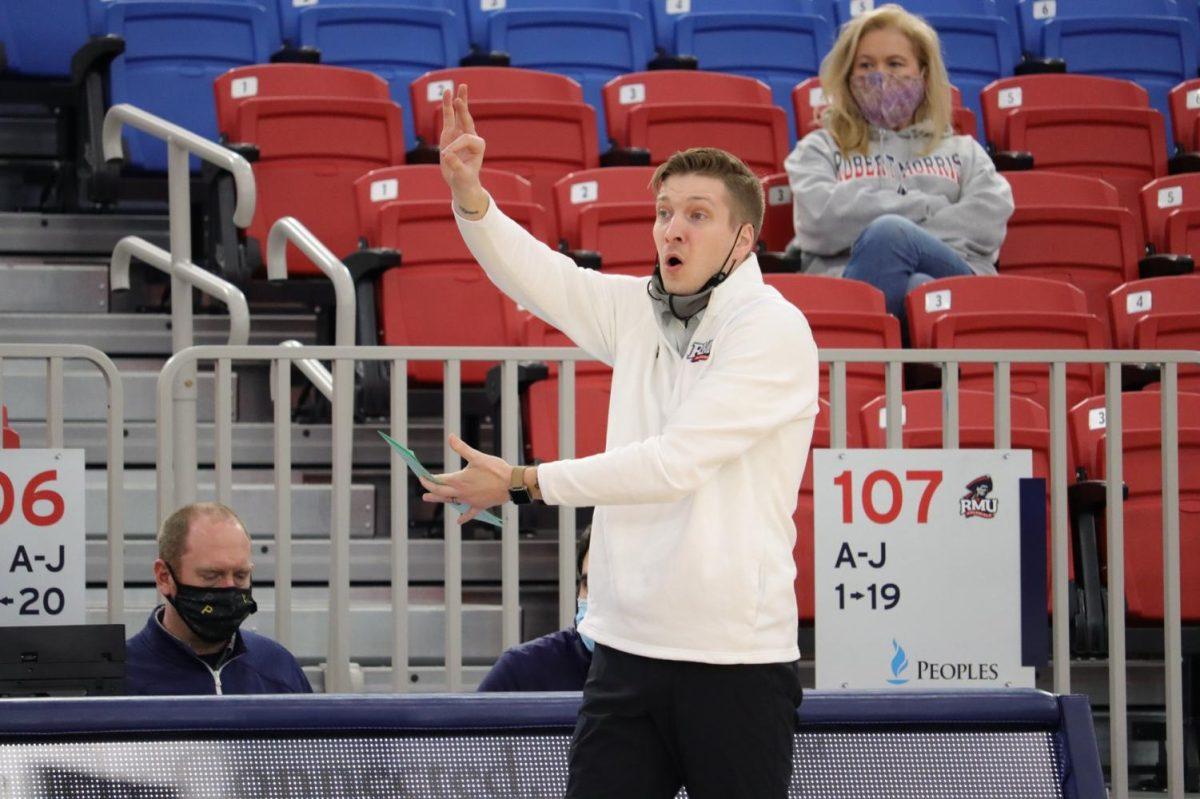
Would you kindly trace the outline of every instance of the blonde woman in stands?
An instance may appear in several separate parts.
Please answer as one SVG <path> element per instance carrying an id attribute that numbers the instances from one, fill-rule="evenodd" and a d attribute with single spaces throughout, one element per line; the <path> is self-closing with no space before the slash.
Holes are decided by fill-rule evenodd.
<path id="1" fill-rule="evenodd" d="M 922 19 L 891 3 L 848 22 L 822 64 L 820 77 L 827 104 L 822 128 L 801 139 L 785 163 L 794 199 L 795 237 L 791 246 L 801 250 L 805 273 L 843 276 L 867 282 L 884 291 L 888 311 L 904 322 L 904 297 L 913 288 L 934 279 L 959 275 L 996 274 L 995 263 L 1013 207 L 1010 185 L 997 174 L 988 155 L 972 137 L 952 134 L 950 88 L 936 32 Z"/>

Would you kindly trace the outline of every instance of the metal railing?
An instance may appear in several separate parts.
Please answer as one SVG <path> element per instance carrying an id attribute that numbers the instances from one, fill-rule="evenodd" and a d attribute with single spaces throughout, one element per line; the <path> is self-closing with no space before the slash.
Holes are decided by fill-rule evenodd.
<path id="1" fill-rule="evenodd" d="M 124 393 L 122 381 L 114 363 L 101 351 L 86 345 L 44 345 L 32 344 L 12 345 L 0 344 L 0 407 L 4 405 L 3 366 L 5 360 L 45 360 L 47 364 L 46 391 L 46 448 L 57 449 L 64 447 L 64 415 L 63 408 L 64 360 L 78 360 L 92 363 L 104 377 L 107 388 L 106 439 L 107 540 L 107 622 L 115 624 L 124 622 Z M 0 436 L 1 449 L 4 436 Z"/>
<path id="2" fill-rule="evenodd" d="M 591 358 L 575 349 L 395 348 L 297 347 L 295 346 L 195 347 L 176 354 L 166 364 L 158 380 L 158 505 L 160 522 L 180 503 L 175 491 L 180 458 L 185 457 L 177 441 L 170 409 L 178 376 L 203 361 L 216 361 L 219 392 L 228 390 L 218 378 L 235 362 L 267 362 L 274 368 L 275 450 L 276 490 L 280 497 L 289 496 L 291 467 L 290 436 L 279 427 L 290 424 L 290 366 L 308 360 L 333 360 L 333 444 L 334 501 L 348 510 L 343 522 L 335 512 L 330 549 L 330 628 L 327 681 L 329 691 L 346 691 L 349 687 L 349 494 L 351 458 L 353 367 L 354 361 L 383 361 L 391 364 L 391 417 L 388 434 L 404 445 L 408 441 L 407 373 L 409 360 L 445 361 L 443 412 L 446 435 L 461 433 L 461 361 L 502 360 L 502 455 L 512 463 L 520 460 L 517 437 L 517 361 L 534 359 L 564 361 L 560 374 L 560 432 L 568 433 L 559 446 L 563 457 L 571 457 L 574 450 L 574 362 Z M 462 690 L 462 533 L 451 513 L 444 518 L 446 623 L 445 650 L 447 685 L 451 691 Z M 501 512 L 502 646 L 513 646 L 520 642 L 517 507 L 508 505 Z M 408 585 L 407 545 L 407 468 L 395 452 L 391 456 L 392 586 Z M 565 626 L 574 617 L 574 574 L 575 518 L 572 509 L 559 508 L 560 555 L 560 620 Z M 397 691 L 407 688 L 407 592 L 393 589 L 393 681 Z M 276 521 L 277 593 L 281 583 L 291 584 L 290 520 L 285 509 Z M 461 467 L 459 457 L 445 444 L 442 467 L 450 471 Z M 277 602 L 277 617 L 285 630 L 290 630 L 291 607 L 285 602 Z M 219 479 L 231 473 L 232 463 L 218 460 L 214 465 Z M 220 427 L 228 421 L 221 419 L 214 434 L 221 437 Z M 350 367 L 339 376 L 338 363 Z"/>
<path id="3" fill-rule="evenodd" d="M 1180 614 L 1178 436 L 1177 390 L 1179 365 L 1200 366 L 1200 352 L 950 350 L 824 350 L 819 360 L 830 369 L 830 431 L 833 448 L 847 445 L 847 364 L 879 364 L 885 373 L 886 446 L 902 448 L 902 365 L 935 364 L 942 368 L 943 448 L 959 446 L 959 365 L 984 364 L 992 367 L 995 448 L 1012 446 L 1011 375 L 1013 365 L 1042 364 L 1048 367 L 1049 399 L 1053 686 L 1056 693 L 1071 692 L 1068 578 L 1069 524 L 1067 504 L 1067 369 L 1074 364 L 1104 364 L 1106 377 L 1107 441 L 1107 552 L 1124 553 L 1122 474 L 1121 365 L 1156 363 L 1161 369 L 1165 631 L 1165 666 L 1168 785 L 1171 798 L 1183 797 L 1182 647 Z M 218 373 L 234 361 L 268 362 L 276 368 L 276 424 L 290 424 L 285 405 L 291 363 L 313 358 L 338 362 L 383 361 L 391 365 L 391 415 L 388 434 L 402 443 L 407 443 L 407 362 L 439 360 L 444 364 L 443 416 L 446 436 L 461 433 L 461 362 L 499 360 L 502 364 L 500 411 L 500 457 L 519 463 L 517 363 L 531 360 L 559 362 L 559 453 L 564 460 L 574 455 L 575 362 L 592 359 L 578 350 L 565 348 L 279 347 L 195 347 L 174 355 L 159 377 L 158 487 L 160 515 L 174 507 L 174 471 L 179 465 L 169 407 L 179 374 L 202 361 L 217 361 Z M 393 679 L 396 691 L 407 687 L 407 470 L 394 452 L 391 459 L 392 594 L 394 621 Z M 1108 619 L 1110 734 L 1113 796 L 1128 797 L 1125 619 L 1121 613 Z M 445 665 L 449 690 L 462 690 L 462 531 L 450 513 L 444 517 Z M 507 648 L 519 642 L 517 506 L 506 504 L 502 510 L 501 568 L 502 644 Z M 572 508 L 559 507 L 559 620 L 566 627 L 574 615 L 575 516 Z M 347 480 L 334 489 L 348 495 L 350 417 L 348 395 L 339 395 L 335 373 L 333 463 L 346 465 Z M 330 594 L 348 591 L 349 525 L 334 521 Z M 328 690 L 343 691 L 349 686 L 347 642 L 330 636 Z M 1108 590 L 1113 598 L 1124 597 L 1124 571 L 1118 556 L 1109 563 Z M 290 452 L 277 431 L 276 470 L 279 491 L 290 470 Z M 348 605 L 339 602 L 330 624 L 347 630 Z M 460 459 L 445 444 L 442 468 L 448 472 L 460 468 Z M 277 556 L 285 563 L 291 554 L 281 543 Z M 285 540 L 286 520 L 280 519 L 279 543 Z M 276 613 L 290 616 L 290 608 L 281 604 Z M 230 463 L 217 463 L 218 471 L 231 469 Z"/>
<path id="4" fill-rule="evenodd" d="M 192 265 L 191 215 L 189 154 L 232 173 L 235 187 L 234 224 L 241 228 L 248 228 L 254 216 L 256 197 L 253 173 L 249 163 L 240 155 L 175 124 L 128 104 L 118 104 L 109 109 L 103 122 L 102 145 L 105 159 L 111 161 L 123 159 L 121 131 L 127 125 L 165 141 L 168 151 L 169 253 L 132 236 L 119 242 L 113 256 L 113 277 L 115 286 L 123 265 L 126 285 L 130 253 L 171 274 L 172 351 L 177 352 L 193 345 L 192 286 L 218 290 L 216 295 L 229 306 L 233 325 L 237 323 L 234 307 L 241 292 L 218 278 Z M 183 385 L 176 398 L 176 415 L 180 447 L 188 455 L 181 460 L 184 465 L 178 476 L 177 495 L 185 502 L 194 500 L 196 478 L 195 453 L 197 384 L 195 371 L 179 375 Z M 218 498 L 228 502 L 231 484 L 218 482 Z M 218 413 L 230 412 L 231 408 L 219 404 Z M 231 344 L 236 331 L 231 330 Z"/>
<path id="5" fill-rule="evenodd" d="M 331 402 L 333 419 L 331 520 L 334 528 L 348 533 L 331 539 L 330 612 L 328 616 L 328 635 L 330 646 L 327 673 L 333 685 L 350 686 L 349 647 L 349 625 L 344 623 L 349 613 L 350 555 L 348 530 L 350 525 L 351 450 L 354 386 L 354 362 L 346 358 L 335 359 L 331 376 L 316 358 L 308 357 L 294 362 Z M 267 267 L 270 280 L 283 280 L 287 274 L 286 254 L 288 242 L 299 248 L 333 282 L 335 294 L 335 345 L 343 350 L 355 344 L 356 304 L 353 280 L 348 268 L 323 243 L 295 218 L 283 217 L 272 224 L 267 243 Z M 281 415 L 291 410 L 275 401 L 275 425 L 277 513 L 280 519 L 290 514 L 290 439 L 288 430 L 280 430 Z M 290 369 L 272 363 L 273 395 L 286 399 L 290 394 Z M 279 604 L 290 599 L 291 565 L 289 561 L 278 578 L 284 589 L 283 597 L 276 597 Z M 282 641 L 290 640 L 290 613 L 277 615 L 276 625 Z M 299 342 L 289 341 L 280 345 L 295 349 Z M 284 551 L 283 540 L 277 540 L 278 551 Z"/>

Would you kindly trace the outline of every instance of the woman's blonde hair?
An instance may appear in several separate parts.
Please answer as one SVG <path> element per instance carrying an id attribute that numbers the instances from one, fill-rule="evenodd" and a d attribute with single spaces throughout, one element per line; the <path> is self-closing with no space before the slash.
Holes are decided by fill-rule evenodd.
<path id="1" fill-rule="evenodd" d="M 895 4 L 887 4 L 851 20 L 844 25 L 834 46 L 823 60 L 820 72 L 821 85 L 828 105 L 823 114 L 823 124 L 843 154 L 866 153 L 869 139 L 869 127 L 850 91 L 849 81 L 853 71 L 855 57 L 862 37 L 872 31 L 890 28 L 897 30 L 906 36 L 914 49 L 925 80 L 925 98 L 915 113 L 915 121 L 929 123 L 932 135 L 923 153 L 931 151 L 949 126 L 951 119 L 950 85 L 941 53 L 940 43 L 936 32 L 926 21 Z"/>

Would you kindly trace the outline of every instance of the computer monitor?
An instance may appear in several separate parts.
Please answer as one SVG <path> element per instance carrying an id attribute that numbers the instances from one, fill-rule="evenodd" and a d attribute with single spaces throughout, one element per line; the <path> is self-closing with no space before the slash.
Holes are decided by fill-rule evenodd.
<path id="1" fill-rule="evenodd" d="M 125 661 L 125 628 L 121 623 L 96 625 L 0 626 L 0 696 L 63 696 L 118 695 L 124 693 Z"/>

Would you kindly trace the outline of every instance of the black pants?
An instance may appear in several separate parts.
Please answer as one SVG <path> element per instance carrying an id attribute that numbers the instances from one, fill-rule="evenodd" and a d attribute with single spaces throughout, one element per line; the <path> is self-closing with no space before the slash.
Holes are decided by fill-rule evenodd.
<path id="1" fill-rule="evenodd" d="M 669 799 L 686 785 L 690 799 L 773 799 L 786 797 L 791 775 L 796 712 L 802 697 L 798 662 L 763 664 L 722 665 L 653 659 L 630 654 L 597 644 L 583 694 L 583 702 L 570 747 L 567 799 Z"/>

